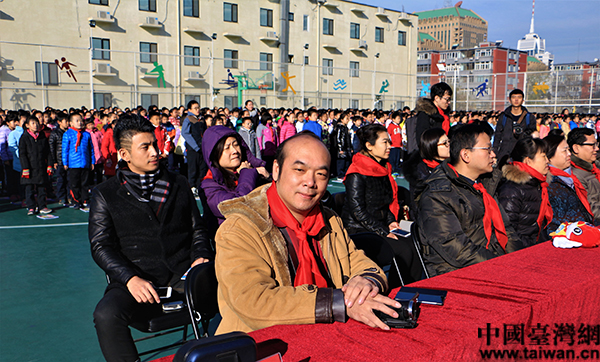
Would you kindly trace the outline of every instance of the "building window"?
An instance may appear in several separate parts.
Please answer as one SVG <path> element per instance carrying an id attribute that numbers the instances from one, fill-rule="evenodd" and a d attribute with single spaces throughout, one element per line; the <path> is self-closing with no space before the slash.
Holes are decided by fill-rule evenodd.
<path id="1" fill-rule="evenodd" d="M 156 0 L 138 0 L 139 2 L 139 10 L 141 11 L 145 11 L 156 12 Z"/>
<path id="2" fill-rule="evenodd" d="M 188 46 L 184 46 L 184 65 L 195 66 L 199 66 L 200 64 L 200 48 L 198 47 Z"/>
<path id="3" fill-rule="evenodd" d="M 237 4 L 228 3 L 224 3 L 224 21 L 229 22 L 238 22 L 238 8 Z"/>
<path id="4" fill-rule="evenodd" d="M 359 100 L 357 99 L 350 99 L 350 101 L 349 108 L 353 109 L 357 109 L 360 108 L 359 105 Z"/>
<path id="5" fill-rule="evenodd" d="M 227 68 L 232 68 L 237 69 L 238 67 L 238 60 L 237 62 L 238 56 L 238 51 L 236 50 L 229 50 L 225 49 L 224 52 L 224 67 Z"/>
<path id="6" fill-rule="evenodd" d="M 194 100 L 200 103 L 200 97 L 201 96 L 197 95 L 186 94 L 185 96 L 185 100 L 184 104 L 188 105 L 189 101 Z"/>
<path id="7" fill-rule="evenodd" d="M 308 31 L 309 25 L 309 16 L 307 15 L 303 15 L 303 31 Z"/>
<path id="8" fill-rule="evenodd" d="M 350 77 L 359 77 L 359 62 L 351 61 L 350 62 Z"/>
<path id="9" fill-rule="evenodd" d="M 350 23 L 350 38 L 353 39 L 359 39 L 360 37 L 360 24 L 354 23 Z"/>
<path id="10" fill-rule="evenodd" d="M 90 4 L 99 5 L 109 5 L 108 0 L 88 0 L 89 5 Z"/>
<path id="11" fill-rule="evenodd" d="M 42 62 L 44 63 L 35 62 L 35 67 L 36 85 L 59 85 L 58 78 L 58 67 L 56 63 Z"/>
<path id="12" fill-rule="evenodd" d="M 262 106 L 266 106 L 267 102 L 267 97 L 261 96 L 260 99 L 260 105 Z"/>
<path id="13" fill-rule="evenodd" d="M 290 12 L 288 14 L 288 21 L 293 22 L 294 20 L 294 13 Z"/>
<path id="14" fill-rule="evenodd" d="M 110 40 L 101 38 L 92 38 L 92 42 L 93 54 L 92 58 L 95 59 L 106 60 L 110 60 Z"/>
<path id="15" fill-rule="evenodd" d="M 157 62 L 157 44 L 155 43 L 140 42 L 140 62 L 143 63 L 152 63 Z"/>
<path id="16" fill-rule="evenodd" d="M 260 70 L 272 70 L 273 55 L 270 53 L 260 53 Z"/>
<path id="17" fill-rule="evenodd" d="M 322 74 L 325 75 L 333 75 L 333 60 L 331 59 L 325 59 L 324 57 L 323 62 L 323 69 Z"/>
<path id="18" fill-rule="evenodd" d="M 375 42 L 383 43 L 384 41 L 384 29 L 379 27 L 376 27 L 375 30 Z"/>
<path id="19" fill-rule="evenodd" d="M 333 35 L 334 32 L 333 31 L 334 26 L 333 19 L 329 19 L 325 18 L 323 20 L 323 34 L 326 35 Z"/>
<path id="20" fill-rule="evenodd" d="M 158 103 L 158 94 L 141 94 L 141 104 L 143 108 L 148 109 L 150 106 L 159 104 Z"/>
<path id="21" fill-rule="evenodd" d="M 101 107 L 107 108 L 112 107 L 112 94 L 110 93 L 94 93 L 94 108 L 98 109 Z"/>
<path id="22" fill-rule="evenodd" d="M 398 31 L 398 45 L 405 46 L 406 46 L 406 32 L 402 31 Z"/>
<path id="23" fill-rule="evenodd" d="M 308 56 L 304 56 L 304 65 L 309 65 L 309 58 Z"/>
<path id="24" fill-rule="evenodd" d="M 323 98 L 322 101 L 321 107 L 324 108 L 333 108 L 333 99 L 329 98 Z"/>
<path id="25" fill-rule="evenodd" d="M 231 109 L 238 107 L 238 97 L 236 96 L 225 96 L 224 99 L 224 107 Z"/>
<path id="26" fill-rule="evenodd" d="M 199 0 L 184 0 L 183 2 L 184 16 L 191 17 L 199 17 Z"/>
<path id="27" fill-rule="evenodd" d="M 269 9 L 265 9 L 261 8 L 260 11 L 260 26 L 267 27 L 272 27 L 273 25 L 273 11 Z"/>

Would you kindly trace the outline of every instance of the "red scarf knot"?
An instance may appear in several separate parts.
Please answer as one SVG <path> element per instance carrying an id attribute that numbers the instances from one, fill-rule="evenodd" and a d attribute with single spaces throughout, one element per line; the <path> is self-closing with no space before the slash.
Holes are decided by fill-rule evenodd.
<path id="1" fill-rule="evenodd" d="M 445 114 L 445 113 L 440 107 L 436 105 L 436 107 L 439 113 L 443 118 L 442 128 L 443 128 L 446 134 L 447 135 L 448 135 L 450 127 L 450 125 L 449 116 Z"/>
<path id="2" fill-rule="evenodd" d="M 78 148 L 81 143 L 82 135 L 83 130 L 78 130 L 72 127 L 69 128 L 74 131 L 77 132 L 77 140 L 75 146 L 75 152 L 77 152 Z"/>
<path id="3" fill-rule="evenodd" d="M 317 261 L 308 241 L 308 236 L 315 238 L 325 226 L 325 222 L 318 203 L 309 212 L 302 223 L 301 223 L 294 217 L 278 194 L 276 184 L 274 181 L 266 192 L 271 215 L 274 225 L 279 228 L 285 227 L 288 231 L 292 231 L 298 242 L 296 253 L 298 258 L 298 264 L 294 284 L 295 287 L 307 284 L 314 285 L 320 288 L 327 288 L 327 282 L 321 273 Z M 320 247 L 318 241 L 314 240 L 313 245 L 320 252 Z M 321 259 L 325 266 L 325 261 Z"/>
<path id="4" fill-rule="evenodd" d="M 483 197 L 485 211 L 483 219 L 485 233 L 488 240 L 488 242 L 485 249 L 489 249 L 489 244 L 491 239 L 492 227 L 494 229 L 497 240 L 505 251 L 508 239 L 500 209 L 496 201 L 487 191 L 481 183 L 476 183 L 472 186 L 481 193 Z"/>

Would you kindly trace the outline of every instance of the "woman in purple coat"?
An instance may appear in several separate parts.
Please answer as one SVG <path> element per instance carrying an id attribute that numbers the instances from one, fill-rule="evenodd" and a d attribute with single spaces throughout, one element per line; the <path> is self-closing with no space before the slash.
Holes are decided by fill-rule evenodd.
<path id="1" fill-rule="evenodd" d="M 254 157 L 240 135 L 235 131 L 224 126 L 214 126 L 207 129 L 203 136 L 202 147 L 203 156 L 210 168 L 202 183 L 203 195 L 201 194 L 205 217 L 211 233 L 225 220 L 217 206 L 223 201 L 243 196 L 249 193 L 256 187 L 259 180 L 259 175 L 268 179 L 270 176 L 265 168 L 265 162 Z"/>

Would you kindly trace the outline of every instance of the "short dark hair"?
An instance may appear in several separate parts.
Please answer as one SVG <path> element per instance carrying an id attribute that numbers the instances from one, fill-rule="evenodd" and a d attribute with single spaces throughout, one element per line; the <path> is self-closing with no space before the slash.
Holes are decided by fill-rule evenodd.
<path id="1" fill-rule="evenodd" d="M 247 106 L 249 102 L 255 103 L 251 100 L 246 100 L 244 104 L 245 108 Z"/>
<path id="2" fill-rule="evenodd" d="M 573 145 L 585 143 L 586 139 L 586 136 L 593 135 L 595 135 L 594 130 L 587 128 L 576 128 L 572 130 L 571 130 L 568 135 L 567 142 L 569 146 L 571 152 L 573 152 Z"/>
<path id="3" fill-rule="evenodd" d="M 198 104 L 199 106 L 199 103 L 195 100 L 190 100 L 187 104 L 187 108 L 188 110 L 192 109 L 192 108 L 194 104 Z"/>
<path id="4" fill-rule="evenodd" d="M 139 133 L 154 133 L 155 127 L 146 119 L 134 114 L 124 114 L 119 119 L 114 128 L 113 139 L 117 150 L 123 148 L 131 151 L 131 143 L 132 137 Z"/>
<path id="5" fill-rule="evenodd" d="M 282 167 L 285 159 L 287 157 L 286 146 L 290 140 L 292 140 L 303 137 L 309 137 L 317 140 L 322 143 L 321 139 L 312 132 L 307 130 L 305 130 L 296 134 L 285 140 L 279 145 L 277 149 L 275 158 L 279 167 L 279 175 L 280 177 Z"/>
<path id="6" fill-rule="evenodd" d="M 74 112 L 69 115 L 69 122 L 71 122 L 75 116 L 80 116 L 83 120 L 83 116 L 80 113 L 76 112 Z"/>
<path id="7" fill-rule="evenodd" d="M 548 136 L 543 139 L 543 140 L 546 144 L 546 148 L 547 150 L 546 155 L 548 159 L 550 159 L 554 157 L 557 149 L 561 142 L 566 141 L 566 140 L 564 136 L 556 135 L 548 135 Z"/>
<path id="8" fill-rule="evenodd" d="M 453 92 L 451 87 L 446 83 L 445 82 L 441 82 L 436 84 L 435 84 L 431 87 L 430 96 L 432 100 L 437 96 L 441 98 L 445 95 L 447 91 L 448 95 L 452 96 Z"/>
<path id="9" fill-rule="evenodd" d="M 548 136 L 553 135 L 557 135 L 562 137 L 565 138 L 565 134 L 563 130 L 559 128 L 557 128 L 549 131 Z"/>
<path id="10" fill-rule="evenodd" d="M 525 137 L 518 140 L 511 154 L 512 161 L 522 162 L 526 157 L 531 159 L 535 158 L 536 154 L 540 152 L 547 154 L 548 148 L 546 143 L 542 140 L 538 138 Z"/>
<path id="11" fill-rule="evenodd" d="M 468 124 L 457 128 L 452 134 L 450 141 L 450 162 L 453 166 L 457 165 L 460 158 L 460 153 L 463 149 L 467 149 L 473 147 L 477 144 L 477 139 L 480 134 L 487 134 L 486 130 L 481 126 L 477 124 Z"/>
<path id="12" fill-rule="evenodd" d="M 308 112 L 308 117 L 310 118 L 313 113 L 314 113 L 318 114 L 316 115 L 319 116 L 319 112 L 318 111 L 314 109 L 310 109 Z"/>
<path id="13" fill-rule="evenodd" d="M 423 132 L 419 141 L 419 151 L 422 158 L 428 160 L 433 160 L 439 157 L 438 148 L 439 139 L 444 135 L 445 135 L 445 131 L 441 128 L 431 128 Z"/>
<path id="14" fill-rule="evenodd" d="M 161 115 L 162 114 L 157 111 L 151 111 L 148 116 L 148 120 L 149 119 L 155 116 L 159 116 L 160 117 Z"/>
<path id="15" fill-rule="evenodd" d="M 361 151 L 368 152 L 366 145 L 368 143 L 374 145 L 379 137 L 379 133 L 383 132 L 387 133 L 387 129 L 382 125 L 377 123 L 372 123 L 360 128 L 355 135 L 358 137 L 361 149 Z"/>
<path id="16" fill-rule="evenodd" d="M 514 95 L 522 95 L 524 98 L 524 93 L 521 89 L 515 88 L 517 89 L 513 89 L 509 94 L 509 99 Z"/>

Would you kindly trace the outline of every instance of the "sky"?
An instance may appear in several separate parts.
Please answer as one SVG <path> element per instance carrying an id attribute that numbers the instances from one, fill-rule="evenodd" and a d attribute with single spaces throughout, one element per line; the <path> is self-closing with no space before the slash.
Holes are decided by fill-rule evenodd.
<path id="1" fill-rule="evenodd" d="M 556 63 L 565 63 L 579 61 L 593 62 L 595 58 L 600 58 L 600 0 L 537 0 L 535 6 L 535 32 L 546 41 L 546 50 L 554 54 Z M 529 32 L 531 20 L 532 0 L 463 0 L 462 8 L 471 9 L 488 22 L 488 41 L 504 40 L 503 46 L 516 49 L 518 40 L 524 37 Z M 459 0 L 360 0 L 356 2 L 398 10 L 403 10 L 410 13 L 446 7 L 448 3 L 452 6 Z"/>

